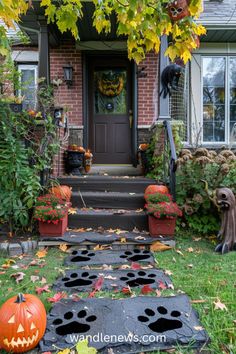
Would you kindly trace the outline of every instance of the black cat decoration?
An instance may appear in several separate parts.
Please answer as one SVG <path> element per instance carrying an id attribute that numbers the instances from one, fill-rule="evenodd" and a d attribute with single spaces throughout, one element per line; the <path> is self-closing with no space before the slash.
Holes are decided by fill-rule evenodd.
<path id="1" fill-rule="evenodd" d="M 168 94 L 171 96 L 171 90 L 179 91 L 178 90 L 178 86 L 180 77 L 182 73 L 182 68 L 180 65 L 174 64 L 170 64 L 162 71 L 161 78 L 162 89 L 160 93 L 160 97 L 161 96 L 163 92 L 163 98 L 166 98 Z"/>

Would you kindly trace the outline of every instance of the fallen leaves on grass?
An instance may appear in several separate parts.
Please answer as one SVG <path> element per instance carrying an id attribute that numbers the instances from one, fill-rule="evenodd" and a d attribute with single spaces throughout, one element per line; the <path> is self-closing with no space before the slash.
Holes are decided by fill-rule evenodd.
<path id="1" fill-rule="evenodd" d="M 141 294 L 145 295 L 150 293 L 155 291 L 154 290 L 154 289 L 149 286 L 151 285 L 144 285 L 141 290 Z"/>
<path id="2" fill-rule="evenodd" d="M 47 248 L 42 249 L 44 250 L 39 250 L 36 254 L 36 256 L 40 259 L 46 257 L 48 251 Z"/>
<path id="3" fill-rule="evenodd" d="M 198 237 L 193 237 L 193 241 L 198 242 L 201 240 L 203 239 L 200 237 L 196 238 Z"/>
<path id="4" fill-rule="evenodd" d="M 178 249 L 177 248 L 176 253 L 177 253 L 182 256 L 184 257 L 184 254 Z"/>
<path id="5" fill-rule="evenodd" d="M 19 284 L 19 282 L 20 282 L 24 279 L 25 273 L 21 272 L 16 272 L 18 273 L 11 274 L 11 275 L 10 277 L 15 279 L 17 284 Z"/>
<path id="6" fill-rule="evenodd" d="M 55 303 L 59 301 L 64 298 L 67 298 L 67 294 L 64 292 L 60 292 L 56 293 L 53 297 L 47 299 L 48 302 Z"/>
<path id="7" fill-rule="evenodd" d="M 164 272 L 165 274 L 170 276 L 174 274 L 169 270 L 165 270 Z"/>
<path id="8" fill-rule="evenodd" d="M 49 285 L 45 285 L 42 287 L 36 287 L 35 292 L 39 295 L 43 293 L 44 292 L 51 292 L 49 288 Z"/>
<path id="9" fill-rule="evenodd" d="M 7 259 L 3 265 L 1 267 L 5 269 L 7 269 L 11 267 L 11 265 L 16 263 L 16 261 L 12 259 Z"/>
<path id="10" fill-rule="evenodd" d="M 191 303 L 196 304 L 206 303 L 207 301 L 202 299 L 198 299 L 196 300 L 191 300 Z"/>
<path id="11" fill-rule="evenodd" d="M 30 279 L 32 282 L 33 283 L 34 283 L 40 279 L 39 276 L 33 275 L 32 276 L 31 274 Z"/>
<path id="12" fill-rule="evenodd" d="M 214 302 L 214 310 L 228 311 L 226 310 L 228 310 L 225 304 L 223 303 L 218 299 L 218 300 Z"/>
<path id="13" fill-rule="evenodd" d="M 151 245 L 150 250 L 153 252 L 160 252 L 171 249 L 171 247 L 158 241 L 155 242 Z"/>
<path id="14" fill-rule="evenodd" d="M 195 250 L 191 247 L 190 247 L 186 250 L 190 253 L 193 253 L 194 251 Z"/>

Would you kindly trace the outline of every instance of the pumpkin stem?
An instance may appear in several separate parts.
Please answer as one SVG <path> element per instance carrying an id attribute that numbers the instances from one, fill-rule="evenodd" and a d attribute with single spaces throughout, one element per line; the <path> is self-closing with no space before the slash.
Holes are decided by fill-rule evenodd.
<path id="1" fill-rule="evenodd" d="M 26 301 L 23 294 L 21 293 L 20 292 L 17 296 L 17 298 L 15 302 L 16 303 L 21 303 Z"/>

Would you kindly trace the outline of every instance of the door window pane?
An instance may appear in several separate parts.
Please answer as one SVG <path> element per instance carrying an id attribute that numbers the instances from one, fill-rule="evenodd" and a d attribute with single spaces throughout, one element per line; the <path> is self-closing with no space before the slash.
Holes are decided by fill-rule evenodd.
<path id="1" fill-rule="evenodd" d="M 225 58 L 214 57 L 210 58 L 203 58 L 203 142 L 225 142 L 225 81 L 226 63 Z"/>
<path id="2" fill-rule="evenodd" d="M 230 88 L 230 131 L 231 133 L 233 129 L 236 124 L 236 58 L 230 58 L 229 70 Z"/>
<path id="3" fill-rule="evenodd" d="M 99 69 L 94 72 L 95 87 L 94 96 L 94 110 L 95 114 L 104 114 L 108 115 L 121 114 L 127 114 L 127 74 L 126 70 L 122 69 L 108 69 L 110 70 Z"/>

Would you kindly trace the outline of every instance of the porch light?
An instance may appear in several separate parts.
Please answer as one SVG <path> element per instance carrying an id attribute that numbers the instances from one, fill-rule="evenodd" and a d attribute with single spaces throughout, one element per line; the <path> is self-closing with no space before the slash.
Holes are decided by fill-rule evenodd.
<path id="1" fill-rule="evenodd" d="M 72 86 L 73 78 L 73 68 L 71 64 L 67 64 L 63 66 L 64 78 L 64 79 L 66 83 L 68 88 Z"/>

